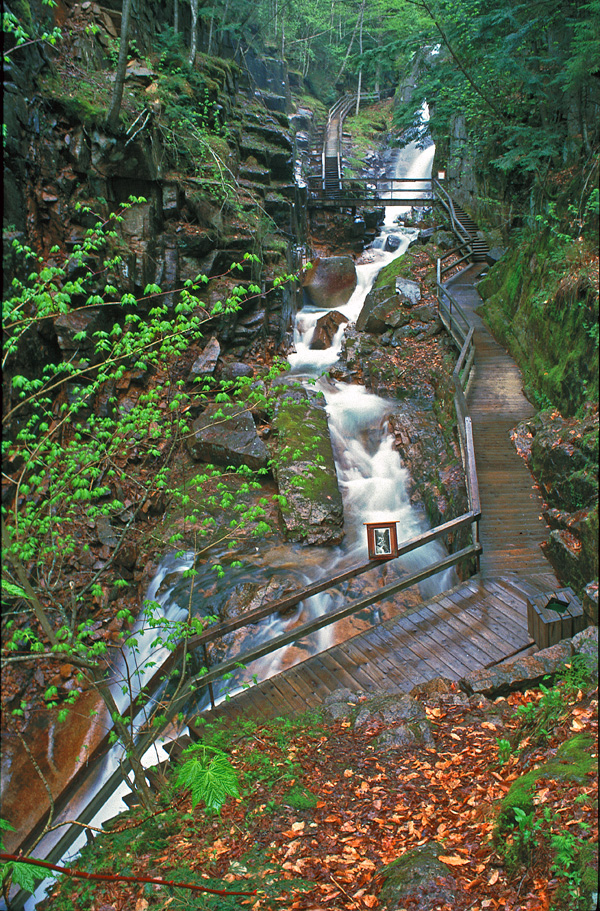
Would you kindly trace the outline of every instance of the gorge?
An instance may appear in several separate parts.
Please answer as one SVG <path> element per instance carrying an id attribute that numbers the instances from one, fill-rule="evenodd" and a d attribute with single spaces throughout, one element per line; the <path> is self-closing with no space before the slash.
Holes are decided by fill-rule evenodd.
<path id="1" fill-rule="evenodd" d="M 9 178 L 5 212 L 7 331 L 5 418 L 7 437 L 3 498 L 8 602 L 3 617 L 7 675 L 2 702 L 8 737 L 2 773 L 10 820 L 15 781 L 29 787 L 38 812 L 46 801 L 46 784 L 68 780 L 79 745 L 93 749 L 109 716 L 80 674 L 102 649 L 118 652 L 145 600 L 176 598 L 167 615 L 190 630 L 200 615 L 226 620 L 366 558 L 363 521 L 399 519 L 402 540 L 465 511 L 465 495 L 453 410 L 451 377 L 456 351 L 438 323 L 432 286 L 435 259 L 454 245 L 437 209 L 427 215 L 419 243 L 419 225 L 400 228 L 389 210 L 382 236 L 370 247 L 381 214 L 372 207 L 327 213 L 311 207 L 303 176 L 316 173 L 325 105 L 284 61 L 220 37 L 222 56 L 213 55 L 212 27 L 200 26 L 202 52 L 186 72 L 179 44 L 150 4 L 135 19 L 137 45 L 130 53 L 121 127 L 111 133 L 102 122 L 112 87 L 109 66 L 98 62 L 120 29 L 119 4 L 60 3 L 54 15 L 65 44 L 50 62 L 35 44 L 8 55 L 7 141 Z M 548 502 L 549 551 L 560 578 L 582 594 L 597 578 L 597 488 L 593 466 L 597 443 L 597 384 L 593 324 L 598 305 L 587 242 L 597 214 L 582 192 L 578 218 L 580 261 L 569 252 L 567 272 L 543 305 L 538 275 L 555 272 L 541 236 L 501 259 L 484 281 L 488 319 L 523 360 L 529 394 L 546 410 L 516 436 L 542 479 Z M 393 135 L 392 102 L 383 100 L 349 118 L 343 153 L 346 173 L 367 182 L 386 173 L 379 146 Z M 333 257 L 355 258 L 359 284 L 351 299 L 336 303 L 324 329 L 330 307 L 309 303 L 304 265 Z M 485 177 L 479 192 L 449 166 L 452 192 L 476 214 L 493 250 L 510 243 L 506 196 L 493 216 Z M 224 429 L 236 409 L 248 414 L 253 463 L 247 449 L 230 472 L 231 456 L 207 455 L 206 420 L 212 413 Z M 386 617 L 377 607 L 274 660 L 274 671 Z M 420 283 L 419 317 L 403 304 L 401 325 L 377 321 L 398 280 Z M 34 290 L 17 257 L 21 242 L 33 247 L 42 260 Z M 81 707 L 101 714 L 91 727 L 72 716 L 57 727 L 57 718 L 83 690 Z M 281 623 L 297 623 L 334 606 L 329 595 L 320 595 Z M 280 630 L 278 618 L 244 640 L 230 636 L 231 655 Z M 300 483 L 330 452 L 328 489 Z M 438 151 L 430 143 L 421 156 L 443 164 L 449 136 L 434 134 Z M 33 782 L 21 735 L 35 747 L 43 778 Z M 359 582 L 339 592 L 346 599 L 384 582 Z M 564 359 L 559 338 L 568 321 L 573 356 Z M 55 440 L 64 448 L 84 443 L 74 461 L 56 454 Z M 74 746 L 69 759 L 54 742 L 61 730 Z M 434 131 L 444 129 L 442 103 L 432 104 Z M 595 159 L 587 157 L 580 184 L 589 188 Z M 392 253 L 382 251 L 386 234 L 404 238 Z M 558 231 L 554 209 L 545 209 L 551 241 Z M 523 339 L 534 326 L 539 351 L 533 354 Z M 416 605 L 419 594 L 406 593 L 394 609 Z M 116 211 L 120 240 L 105 234 Z M 227 656 L 212 644 L 207 655 L 211 664 Z M 437 591 L 428 579 L 419 595 L 426 600 Z M 197 573 L 191 583 L 180 577 L 195 561 Z M 61 475 L 65 479 L 56 501 L 51 491 Z M 166 549 L 184 553 L 161 564 Z M 284 20 L 273 26 L 284 46 Z M 183 4 L 186 39 L 192 23 Z M 69 649 L 56 645 L 68 629 Z M 460 146 L 464 124 L 449 143 Z M 441 591 L 458 579 L 442 579 Z M 28 665 L 27 651 L 41 657 Z"/>

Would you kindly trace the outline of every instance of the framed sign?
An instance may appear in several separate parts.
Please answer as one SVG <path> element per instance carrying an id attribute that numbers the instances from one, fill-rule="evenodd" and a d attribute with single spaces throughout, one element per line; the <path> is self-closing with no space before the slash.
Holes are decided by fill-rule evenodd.
<path id="1" fill-rule="evenodd" d="M 367 529 L 368 547 L 369 560 L 379 560 L 390 559 L 398 556 L 398 548 L 396 522 L 377 522 L 373 523 L 365 523 Z"/>

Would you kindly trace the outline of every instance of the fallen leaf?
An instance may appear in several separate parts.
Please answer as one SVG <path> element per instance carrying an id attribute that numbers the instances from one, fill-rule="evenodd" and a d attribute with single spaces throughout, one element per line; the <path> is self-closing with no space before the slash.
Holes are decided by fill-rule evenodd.
<path id="1" fill-rule="evenodd" d="M 453 856 L 439 856 L 439 860 L 444 863 L 453 866 L 457 866 L 464 865 L 469 863 L 468 859 L 461 858 L 455 855 Z"/>
<path id="2" fill-rule="evenodd" d="M 497 881 L 499 877 L 499 870 L 495 869 L 497 870 L 494 870 L 490 877 L 488 881 L 488 885 L 494 885 Z"/>

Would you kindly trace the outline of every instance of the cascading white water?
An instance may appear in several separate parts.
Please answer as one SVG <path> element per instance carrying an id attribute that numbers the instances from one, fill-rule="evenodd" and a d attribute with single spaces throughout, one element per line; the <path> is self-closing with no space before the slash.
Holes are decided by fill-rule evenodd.
<path id="1" fill-rule="evenodd" d="M 291 370 L 298 379 L 316 380 L 326 399 L 329 424 L 340 490 L 343 498 L 345 538 L 341 546 L 330 550 L 314 549 L 321 559 L 310 558 L 302 565 L 303 552 L 300 547 L 277 548 L 276 556 L 260 553 L 260 560 L 269 561 L 269 575 L 285 578 L 293 571 L 300 584 L 306 585 L 325 575 L 331 575 L 367 560 L 367 545 L 363 522 L 386 520 L 397 521 L 400 542 L 424 531 L 423 517 L 412 508 L 406 491 L 407 473 L 394 446 L 394 440 L 387 427 L 387 419 L 396 405 L 366 391 L 363 387 L 330 380 L 322 376 L 337 361 L 345 327 L 341 327 L 328 350 L 310 350 L 310 343 L 317 320 L 329 310 L 306 307 L 297 316 L 295 328 L 295 352 L 289 358 Z M 396 221 L 407 209 L 387 206 L 382 233 L 372 246 L 372 260 L 357 267 L 357 286 L 347 305 L 337 308 L 351 323 L 357 319 L 367 294 L 381 268 L 405 252 L 416 229 L 400 227 Z M 146 598 L 159 604 L 166 618 L 176 622 L 186 615 L 190 588 L 181 575 L 193 565 L 194 554 L 189 552 L 182 555 L 166 554 L 149 588 Z M 267 618 L 245 642 L 247 648 L 277 636 L 292 622 L 305 622 L 336 607 L 336 594 L 323 593 L 306 600 L 292 616 Z M 127 660 L 137 679 L 136 692 L 167 651 L 155 646 L 156 632 L 144 630 L 141 621 L 136 630 L 137 649 Z M 430 176 L 434 147 L 421 151 L 413 144 L 400 151 L 394 176 L 421 178 Z M 416 570 L 442 556 L 441 545 L 431 544 L 402 558 L 403 568 L 387 563 L 384 571 L 389 574 Z M 286 648 L 248 666 L 245 678 L 267 679 L 288 663 Z M 126 809 L 122 799 L 128 788 L 123 783 L 91 823 L 96 826 Z M 328 648 L 334 642 L 335 626 L 330 626 L 305 639 L 303 655 Z M 453 570 L 433 577 L 420 585 L 421 595 L 426 598 L 451 587 L 455 580 Z M 118 765 L 121 753 L 115 746 L 86 792 L 97 790 Z M 121 709 L 130 695 L 121 693 L 120 682 L 125 664 L 115 661 L 113 693 Z M 167 757 L 160 743 L 147 752 L 143 765 L 152 765 Z M 384 250 L 386 236 L 392 233 L 401 237 L 400 246 L 392 253 Z M 43 883 L 25 906 L 30 911 L 43 896 L 46 888 Z M 74 843 L 63 863 L 75 857 L 85 841 L 83 836 Z M 76 819 L 79 807 L 71 805 L 62 816 Z M 231 695 L 241 687 L 230 680 L 225 691 Z M 247 571 L 238 575 L 238 580 L 251 578 Z M 184 731 L 172 731 L 167 741 Z"/>

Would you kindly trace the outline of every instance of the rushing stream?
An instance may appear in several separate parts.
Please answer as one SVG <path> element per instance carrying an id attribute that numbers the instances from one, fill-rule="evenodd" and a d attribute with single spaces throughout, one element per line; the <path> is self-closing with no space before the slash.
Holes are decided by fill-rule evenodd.
<path id="1" fill-rule="evenodd" d="M 329 426 L 344 511 L 344 540 L 337 548 L 309 548 L 296 545 L 276 547 L 260 542 L 241 568 L 227 572 L 225 595 L 235 587 L 256 580 L 257 568 L 261 578 L 293 582 L 298 589 L 324 576 L 331 576 L 368 560 L 364 522 L 396 520 L 400 542 L 424 531 L 423 515 L 411 507 L 406 488 L 407 475 L 386 424 L 395 404 L 368 392 L 363 387 L 334 381 L 322 375 L 337 361 L 345 326 L 341 327 L 328 350 L 310 350 L 310 343 L 317 320 L 328 310 L 306 307 L 298 313 L 295 328 L 295 352 L 288 358 L 294 378 L 314 383 L 326 398 Z M 407 210 L 387 206 L 384 227 L 369 251 L 369 262 L 357 266 L 358 284 L 346 306 L 335 308 L 354 323 L 379 270 L 406 250 L 417 229 L 400 227 L 395 221 Z M 148 600 L 157 600 L 169 621 L 181 620 L 187 612 L 190 595 L 190 582 L 183 573 L 194 564 L 192 552 L 182 555 L 166 554 L 147 593 Z M 260 623 L 244 641 L 244 650 L 278 635 L 293 623 L 305 622 L 332 609 L 344 599 L 344 591 L 313 596 L 284 618 L 276 615 Z M 243 673 L 244 679 L 265 679 L 297 660 L 327 648 L 340 639 L 336 623 L 312 635 L 298 648 L 284 649 L 250 665 Z M 421 178 L 430 176 L 434 147 L 419 151 L 413 144 L 398 153 L 395 176 Z M 394 574 L 414 571 L 442 556 L 442 546 L 434 543 L 376 571 L 390 582 Z M 155 664 L 167 655 L 153 645 L 156 633 L 139 631 L 137 655 L 128 656 L 129 672 L 137 666 L 142 668 L 150 657 Z M 87 794 L 95 792 L 119 764 L 118 748 L 114 748 L 93 782 L 88 782 L 79 802 L 83 806 Z M 126 808 L 121 798 L 128 790 L 123 783 L 91 823 L 97 826 Z M 454 585 L 453 571 L 436 575 L 420 585 L 420 593 L 425 599 Z M 202 575 L 196 576 L 191 606 L 204 613 Z M 147 753 L 145 765 L 153 765 L 167 756 L 159 744 Z M 386 237 L 392 233 L 402 239 L 394 253 L 384 251 Z M 65 864 L 77 854 L 85 840 L 82 835 L 62 860 Z M 242 679 L 228 682 L 219 696 L 236 691 L 243 683 Z M 113 693 L 121 708 L 128 700 L 116 682 Z M 382 613 L 376 606 L 362 622 L 377 622 Z M 30 910 L 43 895 L 43 885 L 25 907 Z M 63 816 L 70 819 L 77 817 L 78 807 L 71 805 Z M 182 732 L 171 731 L 168 740 Z M 116 668 L 115 679 L 124 668 Z"/>

